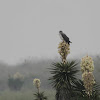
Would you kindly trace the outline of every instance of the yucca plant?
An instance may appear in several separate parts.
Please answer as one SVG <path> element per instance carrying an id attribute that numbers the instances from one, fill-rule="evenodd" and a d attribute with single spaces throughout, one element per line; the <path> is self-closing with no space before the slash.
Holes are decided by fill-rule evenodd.
<path id="1" fill-rule="evenodd" d="M 47 100 L 47 98 L 48 97 L 44 96 L 44 92 L 40 92 L 40 93 L 37 92 L 34 94 L 35 98 L 34 100 Z"/>
<path id="2" fill-rule="evenodd" d="M 53 65 L 51 69 L 50 67 L 50 71 L 52 75 L 53 76 L 48 79 L 51 80 L 51 83 L 54 89 L 55 87 L 56 90 L 56 100 L 71 100 L 71 99 L 73 95 L 72 96 L 73 92 L 73 85 L 77 79 L 76 76 L 76 75 L 79 70 L 77 70 L 76 65 L 77 67 L 77 63 L 74 61 L 68 62 L 68 60 L 66 64 L 65 62 L 65 64 L 61 62 L 62 63 L 57 62 L 59 63 L 53 63 Z"/>
<path id="3" fill-rule="evenodd" d="M 89 96 L 86 92 L 85 89 L 84 84 L 82 80 L 79 80 L 75 82 L 73 87 L 74 91 L 75 92 L 73 92 L 75 96 L 75 100 L 100 100 L 100 96 L 99 98 L 100 94 L 100 91 L 99 93 L 100 89 L 100 86 L 97 84 L 96 83 L 93 87 L 92 95 Z"/>
<path id="4" fill-rule="evenodd" d="M 100 100 L 99 96 L 100 86 L 96 84 L 98 83 L 95 82 L 95 79 L 93 74 L 94 66 L 93 59 L 89 56 L 88 55 L 84 57 L 81 59 L 81 65 L 80 63 L 82 74 L 82 81 L 80 80 L 75 83 L 76 87 L 76 89 L 78 92 L 80 97 L 84 99 L 82 100 Z"/>
<path id="5" fill-rule="evenodd" d="M 33 81 L 33 86 L 34 84 L 37 89 L 37 92 L 34 94 L 35 98 L 34 100 L 47 100 L 47 96 L 44 96 L 44 92 L 40 92 L 40 83 L 41 85 L 40 79 L 35 78 Z"/>

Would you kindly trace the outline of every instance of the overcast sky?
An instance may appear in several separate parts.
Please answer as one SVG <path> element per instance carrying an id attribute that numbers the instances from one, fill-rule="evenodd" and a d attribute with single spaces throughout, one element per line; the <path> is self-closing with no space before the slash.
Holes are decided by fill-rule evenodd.
<path id="1" fill-rule="evenodd" d="M 57 48 L 60 41 L 61 41 L 58 34 L 59 30 L 62 30 L 70 39 L 73 42 L 70 47 L 71 48 L 71 52 L 69 56 L 69 57 L 73 57 L 82 54 L 99 54 L 100 52 L 100 0 L 0 0 L 0 60 L 4 61 L 11 64 L 19 61 L 22 59 L 30 57 L 47 58 L 51 57 L 49 58 L 59 57 L 58 50 Z"/>

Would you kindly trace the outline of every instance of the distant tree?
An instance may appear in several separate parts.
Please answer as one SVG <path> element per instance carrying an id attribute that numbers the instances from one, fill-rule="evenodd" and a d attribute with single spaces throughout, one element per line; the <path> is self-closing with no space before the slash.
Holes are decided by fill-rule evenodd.
<path id="1" fill-rule="evenodd" d="M 8 85 L 11 90 L 20 90 L 23 85 L 24 81 L 24 78 L 22 74 L 21 76 L 21 74 L 17 72 L 16 75 L 15 73 L 13 77 L 9 76 L 8 83 Z"/>

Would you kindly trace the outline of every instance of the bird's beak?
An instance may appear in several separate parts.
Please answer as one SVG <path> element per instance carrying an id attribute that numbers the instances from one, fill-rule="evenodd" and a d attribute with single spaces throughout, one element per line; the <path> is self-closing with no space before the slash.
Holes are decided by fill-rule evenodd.
<path id="1" fill-rule="evenodd" d="M 72 43 L 71 40 L 70 43 Z"/>

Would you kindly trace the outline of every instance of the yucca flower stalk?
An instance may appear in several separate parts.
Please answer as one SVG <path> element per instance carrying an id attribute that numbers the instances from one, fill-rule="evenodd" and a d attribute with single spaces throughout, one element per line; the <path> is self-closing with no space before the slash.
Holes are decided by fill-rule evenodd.
<path id="1" fill-rule="evenodd" d="M 93 73 L 94 67 L 94 66 L 92 58 L 90 56 L 86 56 L 82 58 L 80 66 L 81 66 L 82 75 L 82 79 L 84 84 L 85 90 L 88 96 L 92 95 L 93 87 L 93 86 L 95 83 L 94 77 L 92 71 Z"/>
<path id="2" fill-rule="evenodd" d="M 87 71 L 83 73 L 82 76 L 83 81 L 85 89 L 86 89 L 86 92 L 89 96 L 92 95 L 93 85 L 95 84 L 94 77 L 92 72 L 87 72 Z"/>
<path id="3" fill-rule="evenodd" d="M 41 85 L 40 79 L 35 78 L 33 81 L 33 85 L 35 85 L 35 87 L 36 87 L 38 91 L 34 94 L 35 98 L 34 100 L 47 100 L 47 98 L 48 97 L 44 96 L 44 92 L 40 92 L 40 83 Z"/>
<path id="4" fill-rule="evenodd" d="M 35 78 L 33 81 L 33 85 L 35 85 L 38 91 L 39 94 L 40 91 L 40 83 L 41 85 L 40 79 Z"/>
<path id="5" fill-rule="evenodd" d="M 92 90 L 93 88 L 92 93 L 93 94 L 89 96 L 86 91 L 85 87 L 84 86 L 84 82 L 82 80 L 78 80 L 77 82 L 76 80 L 74 87 L 73 85 L 75 95 L 75 99 L 73 100 L 100 100 L 100 96 L 99 98 L 100 94 L 99 90 L 100 92 L 100 85 L 97 84 L 97 83 L 93 85 Z"/>
<path id="6" fill-rule="evenodd" d="M 62 61 L 65 65 L 66 61 L 66 58 L 70 52 L 70 48 L 69 47 L 70 45 L 64 41 L 62 41 L 61 43 L 60 41 L 58 48 L 58 52 L 61 56 Z"/>
<path id="7" fill-rule="evenodd" d="M 93 60 L 90 56 L 86 56 L 82 58 L 81 61 L 81 65 L 80 63 L 82 73 L 86 72 L 85 71 L 89 72 L 93 72 L 94 68 Z"/>

